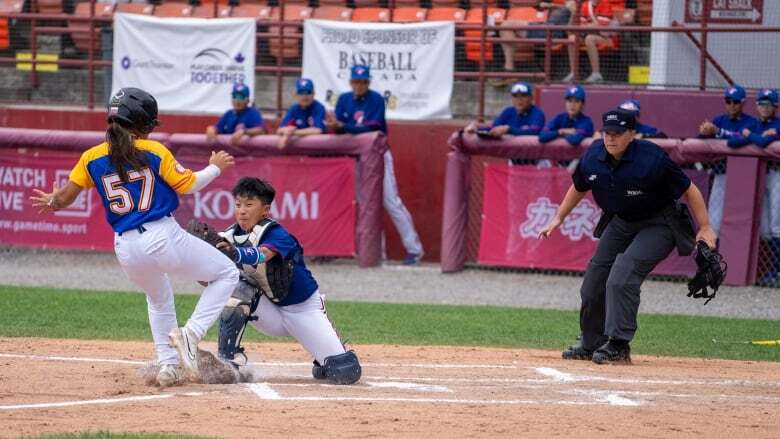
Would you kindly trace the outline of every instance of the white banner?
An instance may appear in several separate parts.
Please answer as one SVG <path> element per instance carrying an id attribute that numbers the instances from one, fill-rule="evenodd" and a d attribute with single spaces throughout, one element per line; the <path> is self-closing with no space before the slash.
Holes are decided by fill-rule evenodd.
<path id="1" fill-rule="evenodd" d="M 333 108 L 340 93 L 349 91 L 349 69 L 356 64 L 370 65 L 371 74 L 371 88 L 385 97 L 388 119 L 418 120 L 423 119 L 451 118 L 450 101 L 453 85 L 454 53 L 454 22 L 433 22 L 410 24 L 362 23 L 316 20 L 304 21 L 303 76 L 314 81 L 315 89 L 329 109 Z"/>
<path id="2" fill-rule="evenodd" d="M 155 96 L 161 111 L 208 113 L 221 113 L 230 108 L 230 93 L 234 83 L 242 82 L 254 91 L 254 82 L 256 21 L 250 18 L 222 19 L 178 18 L 161 18 L 132 14 L 114 14 L 114 29 L 112 94 L 122 87 L 132 86 L 144 89 Z"/>

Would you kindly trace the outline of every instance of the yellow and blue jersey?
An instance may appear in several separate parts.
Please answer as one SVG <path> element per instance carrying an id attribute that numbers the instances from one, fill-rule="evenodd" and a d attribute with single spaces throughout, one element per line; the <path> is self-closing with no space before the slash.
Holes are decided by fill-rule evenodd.
<path id="1" fill-rule="evenodd" d="M 95 187 L 100 195 L 105 208 L 107 220 L 116 233 L 120 233 L 137 228 L 144 223 L 156 220 L 171 214 L 178 206 L 179 202 L 177 193 L 185 193 L 194 185 L 196 177 L 192 171 L 185 168 L 176 161 L 172 153 L 163 145 L 155 141 L 139 139 L 135 141 L 136 148 L 142 151 L 145 156 L 148 165 L 139 170 L 128 170 L 129 182 L 121 182 L 115 166 L 110 162 L 108 143 L 102 143 L 84 152 L 70 174 L 70 181 L 85 189 Z"/>

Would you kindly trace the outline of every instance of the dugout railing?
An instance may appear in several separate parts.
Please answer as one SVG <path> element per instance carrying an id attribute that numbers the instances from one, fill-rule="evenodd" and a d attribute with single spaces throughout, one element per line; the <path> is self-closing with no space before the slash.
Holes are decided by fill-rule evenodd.
<path id="1" fill-rule="evenodd" d="M 747 25 L 708 27 L 706 10 L 701 24 L 658 27 L 637 25 L 630 21 L 617 26 L 588 27 L 548 25 L 544 23 L 510 26 L 497 21 L 497 16 L 504 17 L 511 7 L 501 8 L 487 1 L 481 2 L 474 0 L 468 12 L 469 20 L 456 21 L 457 34 L 455 41 L 458 47 L 454 77 L 459 80 L 476 82 L 478 99 L 471 115 L 483 119 L 491 113 L 485 105 L 489 80 L 498 78 L 525 79 L 548 84 L 560 80 L 561 73 L 554 67 L 565 58 L 566 47 L 573 44 L 581 50 L 583 34 L 607 32 L 644 41 L 611 54 L 611 60 L 622 73 L 610 83 L 626 84 L 625 71 L 628 67 L 623 60 L 628 51 L 639 53 L 649 52 L 649 36 L 654 33 L 668 33 L 684 35 L 698 55 L 698 69 L 690 74 L 698 78 L 697 89 L 708 89 L 708 66 L 712 66 L 721 83 L 732 84 L 734 80 L 707 48 L 710 34 L 767 33 L 780 35 L 780 27 Z M 5 0 L 0 16 L 7 24 L 10 43 L 3 51 L 0 47 L 0 66 L 22 66 L 29 71 L 29 84 L 21 85 L 35 91 L 46 81 L 56 81 L 56 75 L 39 72 L 39 64 L 86 70 L 86 107 L 103 106 L 97 92 L 96 70 L 111 67 L 111 59 L 104 59 L 103 51 L 110 48 L 100 46 L 101 33 L 111 28 L 112 13 L 103 13 L 104 4 L 90 1 L 88 10 L 81 9 L 81 13 L 54 13 L 26 12 L 18 5 L 29 4 L 29 10 L 44 10 L 36 6 L 39 0 L 12 2 Z M 275 80 L 275 100 L 273 108 L 280 115 L 285 106 L 284 83 L 286 76 L 301 74 L 300 45 L 303 20 L 310 16 L 285 16 L 299 9 L 290 9 L 302 3 L 287 0 L 280 0 L 258 19 L 257 48 L 267 54 L 269 46 L 276 55 L 265 61 L 258 56 L 257 74 L 271 75 Z M 82 56 L 67 58 L 61 56 L 53 60 L 39 58 L 37 39 L 39 35 L 61 35 L 79 40 L 83 50 Z M 532 48 L 538 68 L 503 71 L 495 65 L 501 43 L 524 44 Z M 187 14 L 179 16 L 216 17 L 229 17 L 233 2 L 227 5 L 215 3 L 189 7 Z M 501 38 L 499 31 L 531 31 L 544 32 L 545 38 Z M 392 22 L 396 0 L 376 2 L 389 12 L 386 18 L 376 20 Z M 17 90 L 7 102 L 25 102 L 23 91 Z M 577 36 L 573 42 L 566 38 L 554 38 L 557 31 Z M 571 66 L 575 81 L 581 79 L 579 63 Z M 468 50 L 471 58 L 464 58 L 463 51 Z M 651 85 L 674 87 L 673 83 Z M 25 53 L 24 59 L 18 58 L 18 53 Z M 292 56 L 285 51 L 292 47 Z"/>
<path id="2" fill-rule="evenodd" d="M 712 164 L 725 158 L 727 167 L 722 225 L 718 243 L 729 265 L 727 283 L 737 285 L 749 285 L 756 283 L 760 248 L 759 227 L 765 187 L 764 182 L 767 162 L 780 158 L 780 142 L 773 142 L 765 150 L 753 145 L 734 150 L 728 147 L 725 141 L 704 139 L 654 139 L 676 162 L 685 165 L 697 163 Z M 473 251 L 468 251 L 469 242 L 479 237 L 479 217 L 480 207 L 469 205 L 474 202 L 473 181 L 475 177 L 474 164 L 484 162 L 485 158 L 565 161 L 577 159 L 593 140 L 588 138 L 578 147 L 573 147 L 561 139 L 545 144 L 539 143 L 536 136 L 510 136 L 501 140 L 482 140 L 478 136 L 460 131 L 453 134 L 448 142 L 452 149 L 447 158 L 442 228 L 441 268 L 444 273 L 461 271 L 469 260 L 474 261 Z M 559 202 L 564 194 L 550 193 L 550 198 Z"/>
<path id="3" fill-rule="evenodd" d="M 318 157 L 349 156 L 356 160 L 356 184 L 357 212 L 355 236 L 356 259 L 361 267 L 379 266 L 382 259 L 382 192 L 384 173 L 383 155 L 388 147 L 386 137 L 380 131 L 353 136 L 315 135 L 291 140 L 284 150 L 277 148 L 278 136 L 257 136 L 234 145 L 229 142 L 229 136 L 219 136 L 216 143 L 207 142 L 204 135 L 168 133 L 154 133 L 149 137 L 166 145 L 175 153 L 198 154 L 203 157 L 216 148 L 227 150 L 236 157 L 250 156 L 256 158 L 310 156 Z M 105 133 L 93 131 L 73 131 L 9 128 L 0 128 L 0 148 L 23 150 L 48 150 L 80 152 L 105 141 Z M 35 155 L 27 152 L 26 156 L 30 157 L 29 165 L 35 165 Z M 25 188 L 25 201 L 32 188 Z M 47 187 L 52 182 L 46 181 Z"/>

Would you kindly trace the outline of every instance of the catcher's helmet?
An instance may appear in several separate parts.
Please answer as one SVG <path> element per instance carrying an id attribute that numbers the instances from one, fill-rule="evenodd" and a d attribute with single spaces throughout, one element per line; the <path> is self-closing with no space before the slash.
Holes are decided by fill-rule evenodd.
<path id="1" fill-rule="evenodd" d="M 138 88 L 131 87 L 127 87 L 119 90 L 111 99 L 109 105 L 107 121 L 109 123 L 116 121 L 125 128 L 134 129 L 144 134 L 150 133 L 159 123 L 157 119 L 158 113 L 157 103 L 154 97 L 147 92 Z"/>

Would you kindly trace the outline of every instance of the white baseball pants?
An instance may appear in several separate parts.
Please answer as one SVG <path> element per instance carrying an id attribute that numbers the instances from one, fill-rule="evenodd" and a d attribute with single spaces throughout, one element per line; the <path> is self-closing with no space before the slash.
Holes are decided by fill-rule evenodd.
<path id="1" fill-rule="evenodd" d="M 722 222 L 723 210 L 725 197 L 726 179 L 726 174 L 715 174 L 709 197 L 708 208 L 710 224 L 717 237 L 719 235 Z"/>
<path id="2" fill-rule="evenodd" d="M 383 206 L 390 216 L 400 236 L 407 253 L 421 255 L 423 251 L 421 242 L 414 226 L 412 218 L 399 196 L 397 184 L 394 172 L 393 158 L 391 153 L 388 149 L 384 154 Z"/>
<path id="3" fill-rule="evenodd" d="M 261 296 L 258 307 L 254 314 L 258 319 L 250 322 L 257 330 L 269 336 L 293 336 L 321 365 L 327 357 L 344 353 L 345 349 L 327 316 L 323 298 L 317 290 L 310 298 L 301 303 L 282 307 L 274 304 L 264 295 Z"/>
<path id="4" fill-rule="evenodd" d="M 760 226 L 761 236 L 766 239 L 773 238 L 780 238 L 780 170 L 774 169 L 769 169 L 766 174 L 765 179 L 765 189 Z"/>
<path id="5" fill-rule="evenodd" d="M 149 320 L 159 364 L 178 364 L 177 351 L 168 344 L 168 333 L 178 325 L 174 305 L 174 298 L 168 274 L 194 281 L 209 281 L 209 286 L 205 288 L 192 315 L 186 325 L 199 339 L 203 337 L 219 315 L 238 283 L 239 271 L 229 259 L 217 249 L 184 231 L 172 217 L 166 217 L 142 225 L 145 231 L 131 230 L 115 236 L 115 252 L 120 265 L 129 279 L 146 293 Z"/>

